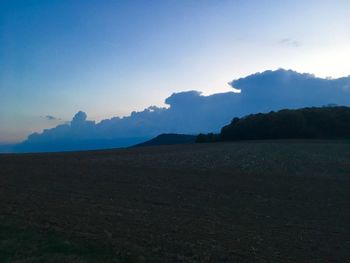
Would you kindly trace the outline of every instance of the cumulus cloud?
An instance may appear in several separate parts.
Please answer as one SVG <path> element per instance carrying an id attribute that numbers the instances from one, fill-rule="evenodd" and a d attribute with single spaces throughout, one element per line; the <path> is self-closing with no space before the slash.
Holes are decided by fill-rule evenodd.
<path id="1" fill-rule="evenodd" d="M 284 108 L 298 108 L 308 106 L 321 106 L 333 103 L 340 105 L 350 105 L 350 91 L 343 88 L 350 84 L 350 77 L 335 79 L 326 79 L 315 77 L 314 75 L 305 73 L 303 74 L 290 70 L 279 69 L 275 71 L 267 71 L 251 75 L 247 77 L 232 81 L 231 85 L 242 90 L 240 103 L 243 108 L 245 113 L 274 110 Z"/>
<path id="2" fill-rule="evenodd" d="M 190 91 L 174 93 L 165 100 L 168 108 L 152 106 L 138 112 L 132 112 L 129 116 L 107 119 L 97 123 L 88 119 L 86 113 L 79 111 L 70 122 L 42 132 L 30 135 L 27 140 L 18 147 L 18 151 L 44 151 L 90 149 L 128 146 L 145 140 L 162 133 L 181 133 L 194 134 L 210 132 L 217 132 L 234 117 L 240 117 L 250 113 L 263 112 L 285 108 L 296 108 L 308 106 L 321 106 L 329 104 L 350 105 L 350 90 L 343 88 L 350 85 L 350 77 L 337 79 L 322 79 L 310 74 L 301 74 L 294 71 L 281 69 L 274 71 L 266 71 L 235 80 L 230 83 L 233 88 L 241 90 L 241 93 L 231 92 L 214 94 L 209 96 L 204 96 L 198 91 Z"/>

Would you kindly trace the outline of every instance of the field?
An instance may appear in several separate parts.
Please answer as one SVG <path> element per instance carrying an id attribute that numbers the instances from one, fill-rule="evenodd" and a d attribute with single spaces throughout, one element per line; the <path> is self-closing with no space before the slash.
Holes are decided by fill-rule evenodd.
<path id="1" fill-rule="evenodd" d="M 350 143 L 339 141 L 258 141 L 254 142 L 223 143 L 145 147 L 129 149 L 67 153 L 0 155 L 0 262 L 253 262 L 350 262 Z"/>

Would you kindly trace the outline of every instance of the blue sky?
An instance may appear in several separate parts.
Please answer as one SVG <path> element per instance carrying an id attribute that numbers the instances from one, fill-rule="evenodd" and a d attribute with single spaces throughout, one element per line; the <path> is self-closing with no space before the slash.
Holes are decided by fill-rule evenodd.
<path id="1" fill-rule="evenodd" d="M 1 0 L 0 8 L 0 143 L 20 141 L 33 132 L 52 127 L 69 120 L 79 110 L 86 111 L 91 119 L 100 120 L 114 116 L 124 116 L 135 110 L 141 110 L 151 105 L 163 106 L 165 98 L 175 91 L 198 90 L 210 94 L 233 90 L 226 82 L 255 72 L 283 67 L 303 72 L 309 72 L 321 77 L 331 76 L 335 78 L 350 75 L 350 0 L 274 1 L 270 0 L 248 1 L 238 0 L 204 1 L 109 1 L 39 0 L 7 1 Z M 45 117 L 48 115 L 56 116 L 57 120 Z"/>

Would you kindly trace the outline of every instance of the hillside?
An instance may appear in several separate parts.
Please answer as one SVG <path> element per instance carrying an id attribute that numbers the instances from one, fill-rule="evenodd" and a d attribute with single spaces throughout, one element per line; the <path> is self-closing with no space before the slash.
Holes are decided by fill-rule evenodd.
<path id="1" fill-rule="evenodd" d="M 276 112 L 272 112 L 265 114 L 252 114 L 240 119 L 236 118 L 228 125 L 222 128 L 221 133 L 221 139 L 225 141 L 236 140 L 267 139 L 350 139 L 350 107 L 322 107 L 320 108 L 306 108 L 294 110 L 283 110 Z"/>
<path id="2" fill-rule="evenodd" d="M 167 145 L 180 144 L 184 144 L 195 143 L 196 136 L 192 135 L 180 134 L 161 134 L 152 139 L 136 145 L 134 147 L 148 146 Z"/>

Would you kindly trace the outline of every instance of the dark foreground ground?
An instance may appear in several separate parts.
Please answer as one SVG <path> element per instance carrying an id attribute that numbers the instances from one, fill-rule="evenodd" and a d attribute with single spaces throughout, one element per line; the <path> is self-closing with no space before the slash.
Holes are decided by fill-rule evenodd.
<path id="1" fill-rule="evenodd" d="M 122 150 L 50 154 L 0 155 L 0 262 L 253 262 L 350 262 L 350 142 L 311 142 L 293 141 L 287 142 L 252 142 L 148 147 Z"/>

